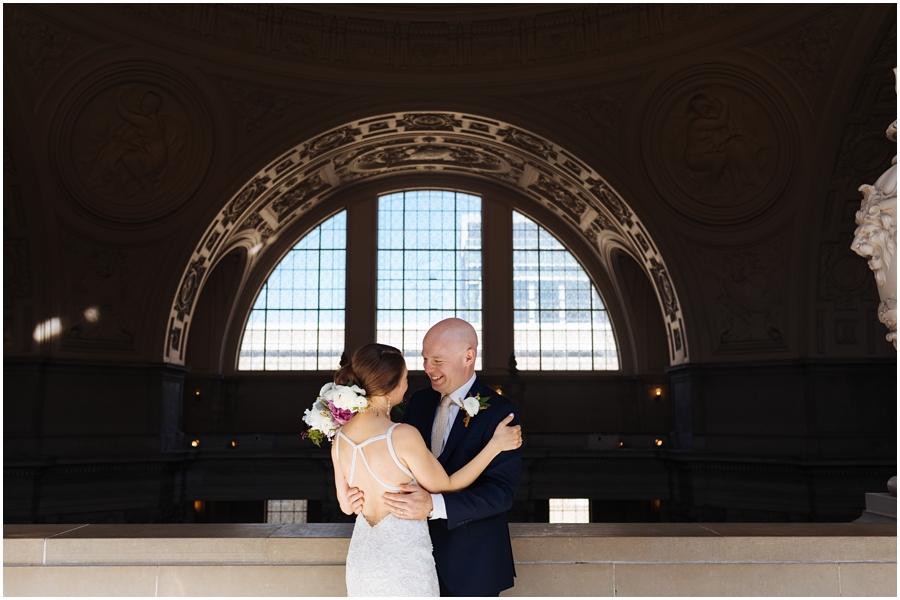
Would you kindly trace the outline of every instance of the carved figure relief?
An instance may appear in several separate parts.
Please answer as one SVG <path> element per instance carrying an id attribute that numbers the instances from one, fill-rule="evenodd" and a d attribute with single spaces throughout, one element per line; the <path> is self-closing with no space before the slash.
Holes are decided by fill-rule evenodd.
<path id="1" fill-rule="evenodd" d="M 741 73 L 711 74 L 702 71 L 671 79 L 672 90 L 663 85 L 645 111 L 651 116 L 645 121 L 643 157 L 651 180 L 671 207 L 682 214 L 704 222 L 739 222 L 764 210 L 776 201 L 788 178 L 793 159 L 788 149 L 793 143 L 792 131 L 783 118 L 784 112 L 767 103 L 771 95 L 744 92 L 746 84 Z"/>
<path id="2" fill-rule="evenodd" d="M 133 348 L 135 324 L 140 315 L 133 314 L 133 307 L 138 305 L 134 296 L 137 288 L 135 284 L 144 270 L 144 265 L 150 256 L 148 251 L 129 251 L 121 249 L 91 249 L 81 243 L 68 242 L 67 247 L 67 302 L 68 314 L 64 324 L 64 346 L 78 346 L 87 343 L 93 346 L 103 346 Z"/>
<path id="3" fill-rule="evenodd" d="M 707 271 L 716 289 L 716 299 L 719 341 L 722 346 L 737 343 L 758 343 L 765 342 L 783 345 L 783 313 L 784 299 L 782 295 L 785 288 L 785 266 L 777 243 L 761 248 L 744 250 L 725 254 L 718 258 L 714 254 L 704 253 L 708 267 Z"/>
<path id="4" fill-rule="evenodd" d="M 241 124 L 242 133 L 249 134 L 258 131 L 274 124 L 288 116 L 297 114 L 304 104 L 303 99 L 280 91 L 260 89 L 229 82 L 225 84 L 227 96 L 238 116 L 238 120 Z"/>
<path id="5" fill-rule="evenodd" d="M 74 199 L 91 212 L 117 221 L 138 222 L 163 216 L 177 209 L 196 189 L 206 172 L 212 144 L 195 144 L 195 136 L 211 136 L 208 117 L 192 99 L 199 98 L 175 80 L 162 75 L 154 64 L 137 63 L 133 65 L 115 65 L 108 67 L 106 76 L 75 94 L 69 106 L 58 113 L 56 153 L 51 155 Z"/>
<path id="6" fill-rule="evenodd" d="M 110 96 L 116 113 L 100 109 L 95 112 L 88 128 L 91 135 L 82 147 L 80 174 L 87 185 L 95 191 L 129 201 L 138 201 L 142 198 L 154 195 L 169 175 L 166 170 L 177 169 L 189 140 L 183 113 L 176 115 L 165 105 L 157 87 L 131 85 L 120 87 Z"/>

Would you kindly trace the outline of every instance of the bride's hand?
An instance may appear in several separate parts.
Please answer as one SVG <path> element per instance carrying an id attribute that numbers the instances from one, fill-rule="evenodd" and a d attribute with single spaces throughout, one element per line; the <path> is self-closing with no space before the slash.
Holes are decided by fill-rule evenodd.
<path id="1" fill-rule="evenodd" d="M 522 444 L 521 425 L 507 426 L 513 420 L 514 415 L 510 414 L 500 422 L 496 428 L 491 440 L 495 445 L 499 452 L 513 450 L 519 448 Z"/>

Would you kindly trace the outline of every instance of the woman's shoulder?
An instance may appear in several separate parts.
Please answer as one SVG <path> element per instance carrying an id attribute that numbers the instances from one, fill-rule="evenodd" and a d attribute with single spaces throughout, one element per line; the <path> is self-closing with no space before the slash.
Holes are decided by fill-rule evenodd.
<path id="1" fill-rule="evenodd" d="M 409 447 L 415 444 L 424 444 L 420 432 L 414 426 L 404 423 L 398 423 L 391 429 L 392 444 L 403 447 Z"/>

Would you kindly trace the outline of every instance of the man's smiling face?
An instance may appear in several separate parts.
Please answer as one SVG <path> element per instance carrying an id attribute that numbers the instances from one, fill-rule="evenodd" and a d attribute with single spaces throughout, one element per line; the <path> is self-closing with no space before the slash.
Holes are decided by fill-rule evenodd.
<path id="1" fill-rule="evenodd" d="M 461 335 L 458 327 L 440 326 L 447 322 L 443 322 L 430 329 L 423 341 L 423 365 L 425 372 L 429 377 L 433 389 L 442 394 L 447 394 L 459 388 L 469 380 L 474 372 L 476 349 L 470 345 L 466 335 Z"/>

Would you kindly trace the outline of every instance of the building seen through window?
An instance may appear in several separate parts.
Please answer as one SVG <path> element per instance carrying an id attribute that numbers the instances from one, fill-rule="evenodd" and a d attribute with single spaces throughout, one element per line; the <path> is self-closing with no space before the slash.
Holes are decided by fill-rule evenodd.
<path id="1" fill-rule="evenodd" d="M 342 211 L 317 227 L 298 242 L 281 261 L 263 286 L 255 302 L 244 333 L 239 358 L 239 370 L 332 370 L 337 368 L 344 348 L 346 281 L 346 211 Z"/>
<path id="2" fill-rule="evenodd" d="M 449 190 L 415 190 L 387 193 L 377 198 L 377 222 L 373 227 L 377 269 L 373 279 L 375 340 L 402 349 L 409 370 L 421 370 L 422 337 L 433 324 L 450 316 L 471 322 L 482 343 L 475 368 L 482 369 L 485 302 L 496 302 L 503 294 L 484 297 L 482 232 L 505 226 L 502 222 L 484 223 L 481 196 Z M 508 281 L 491 280 L 488 290 L 511 289 L 512 303 L 507 314 L 513 334 L 513 350 L 520 370 L 619 370 L 618 352 L 608 313 L 593 282 L 573 254 L 547 229 L 513 209 L 505 213 L 512 221 L 512 246 L 506 248 L 513 266 Z M 239 370 L 335 370 L 345 349 L 345 328 L 347 304 L 346 263 L 362 257 L 347 256 L 347 211 L 340 212 L 311 231 L 292 248 L 273 271 L 257 296 L 244 332 L 239 359 Z M 492 311 L 505 310 L 494 303 Z"/>
<path id="3" fill-rule="evenodd" d="M 421 351 L 424 334 L 436 322 L 449 317 L 458 317 L 472 324 L 481 340 L 482 328 L 481 197 L 451 191 L 427 190 L 394 193 L 379 197 L 378 217 L 377 341 L 400 348 L 406 358 L 408 370 L 422 369 Z M 475 369 L 481 369 L 481 357 L 479 353 Z"/>

